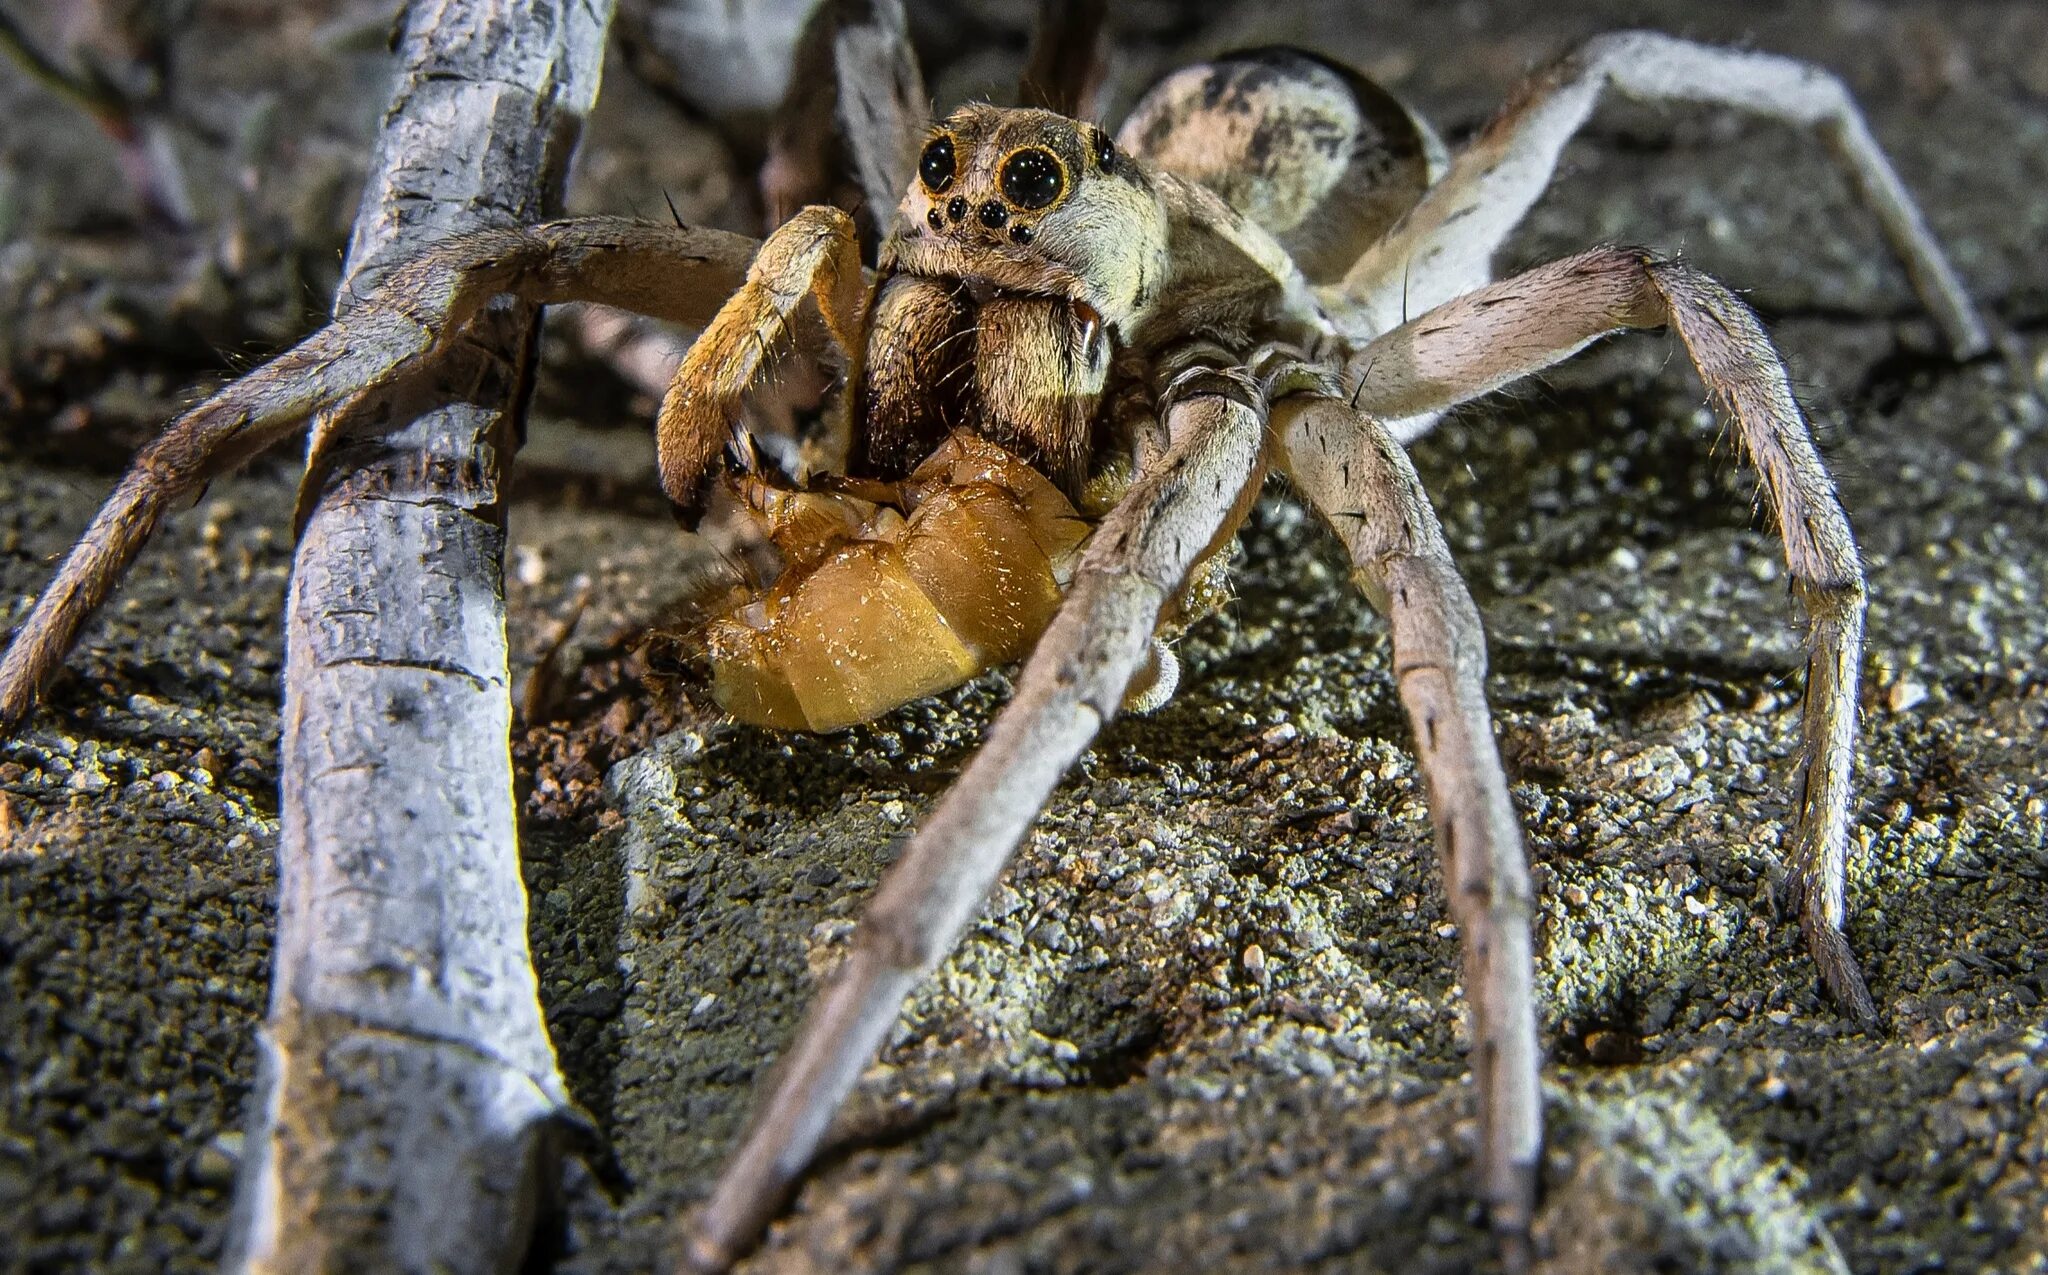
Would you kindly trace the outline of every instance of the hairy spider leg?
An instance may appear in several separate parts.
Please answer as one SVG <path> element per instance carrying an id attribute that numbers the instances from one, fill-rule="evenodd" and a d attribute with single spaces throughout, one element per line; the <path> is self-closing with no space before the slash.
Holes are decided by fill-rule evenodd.
<path id="1" fill-rule="evenodd" d="M 1971 300 L 1845 86 L 1826 69 L 1778 55 L 1717 48 L 1652 32 L 1619 32 L 1593 38 L 1527 82 L 1402 221 L 1352 266 L 1341 285 L 1370 331 L 1382 331 L 1404 319 L 1404 303 L 1418 313 L 1489 282 L 1493 255 L 1553 179 L 1562 148 L 1583 126 L 1607 87 L 1642 102 L 1682 101 L 1734 108 L 1811 130 L 1824 144 L 1872 213 L 1958 359 L 1988 349 L 1987 332 Z M 1434 419 L 1394 423 L 1403 442 L 1421 435 Z"/>
<path id="2" fill-rule="evenodd" d="M 1019 85 L 1020 104 L 1083 120 L 1101 117 L 1108 75 L 1107 0 L 1042 0 Z"/>
<path id="3" fill-rule="evenodd" d="M 697 510 L 738 416 L 742 399 L 766 371 L 773 350 L 791 334 L 804 299 L 814 298 L 828 334 L 857 366 L 864 344 L 869 290 L 852 218 L 838 208 L 816 206 L 804 209 L 765 240 L 747 270 L 745 283 L 732 293 L 689 348 L 664 397 L 656 424 L 658 473 L 665 493 L 681 510 Z"/>
<path id="4" fill-rule="evenodd" d="M 599 302 L 693 326 L 704 324 L 740 280 L 755 241 L 726 232 L 596 217 L 457 235 L 391 271 L 356 308 L 175 418 L 137 457 L 46 588 L 0 662 L 0 733 L 24 719 L 87 620 L 99 608 L 173 505 L 283 439 L 314 413 L 363 404 L 437 359 L 473 315 L 495 297 L 506 294 L 526 303 Z"/>
<path id="5" fill-rule="evenodd" d="M 1836 1003 L 1867 1022 L 1877 1010 L 1842 931 L 1857 688 L 1865 606 L 1864 577 L 1850 526 L 1775 349 L 1753 312 L 1721 284 L 1699 272 L 1641 249 L 1605 248 L 1560 260 L 1459 297 L 1372 341 L 1352 358 L 1353 369 L 1368 369 L 1356 391 L 1361 410 L 1387 420 L 1438 412 L 1557 363 L 1607 332 L 1669 326 L 1675 328 L 1712 399 L 1733 422 L 1740 445 L 1761 476 L 1765 500 L 1780 530 L 1795 597 L 1805 616 L 1808 658 L 1789 890 L 1812 954 Z"/>
<path id="6" fill-rule="evenodd" d="M 1527 1269 L 1542 1138 L 1540 1068 L 1531 931 L 1533 896 L 1523 839 L 1499 756 L 1484 689 L 1487 660 L 1481 617 L 1452 559 L 1441 526 L 1408 456 L 1384 425 L 1333 393 L 1290 394 L 1272 404 L 1270 433 L 1276 463 L 1347 549 L 1358 586 L 1388 620 L 1394 675 L 1413 734 L 1442 868 L 1445 894 L 1463 946 L 1466 996 L 1471 1009 L 1471 1059 L 1481 1114 L 1480 1172 L 1485 1196 L 1508 1270 Z"/>

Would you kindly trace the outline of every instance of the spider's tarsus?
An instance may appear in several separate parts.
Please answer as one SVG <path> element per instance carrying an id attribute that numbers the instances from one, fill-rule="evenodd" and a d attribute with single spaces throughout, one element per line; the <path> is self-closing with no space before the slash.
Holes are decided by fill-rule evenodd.
<path id="1" fill-rule="evenodd" d="M 1793 876 L 1781 902 L 1785 909 L 1797 914 L 1798 923 L 1827 994 L 1837 1008 L 1867 1030 L 1881 1027 L 1881 1014 L 1859 962 L 1844 933 L 1825 919 L 1816 892 Z"/>
<path id="2" fill-rule="evenodd" d="M 28 691 L 16 680 L 0 686 L 0 742 L 12 738 L 22 725 L 33 708 L 37 697 L 35 693 Z"/>

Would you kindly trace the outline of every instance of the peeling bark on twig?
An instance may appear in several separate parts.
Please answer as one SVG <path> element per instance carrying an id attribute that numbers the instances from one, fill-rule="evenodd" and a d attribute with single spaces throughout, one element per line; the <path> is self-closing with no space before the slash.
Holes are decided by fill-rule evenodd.
<path id="1" fill-rule="evenodd" d="M 527 943 L 508 746 L 510 696 L 502 601 L 503 485 L 529 372 L 536 316 L 530 307 L 487 311 L 434 377 L 314 435 L 337 439 L 334 474 L 302 534 L 289 603 L 277 942 L 271 1007 L 230 1249 L 244 1269 L 503 1270 L 519 1265 L 569 1104 L 542 1019 Z M 336 311 L 345 313 L 392 266 L 455 230 L 537 221 L 555 207 L 574 143 L 597 86 L 609 0 L 422 0 L 413 7 L 399 48 L 403 70 L 372 166 Z"/>

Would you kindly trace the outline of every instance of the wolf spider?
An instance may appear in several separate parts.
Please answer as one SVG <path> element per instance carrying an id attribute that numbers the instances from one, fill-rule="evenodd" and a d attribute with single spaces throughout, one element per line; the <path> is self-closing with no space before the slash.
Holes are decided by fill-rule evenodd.
<path id="1" fill-rule="evenodd" d="M 1048 110 L 968 106 L 927 132 L 878 138 L 877 153 L 917 157 L 873 272 L 863 271 L 854 221 L 832 207 L 804 208 L 760 244 L 722 232 L 594 217 L 455 237 L 397 272 L 358 310 L 184 414 L 145 450 L 59 571 L 0 664 L 0 727 L 15 724 L 171 502 L 308 417 L 430 362 L 492 297 L 601 302 L 699 327 L 657 422 L 660 483 L 681 510 L 696 512 L 723 483 L 784 552 L 781 579 L 739 591 L 705 627 L 717 696 L 737 717 L 777 728 L 828 728 L 868 719 L 1029 651 L 1012 700 L 871 900 L 853 947 L 792 1043 L 763 1107 L 686 1238 L 691 1264 L 721 1269 L 752 1244 L 799 1176 L 914 985 L 951 950 L 1063 774 L 1117 710 L 1170 696 L 1175 671 L 1159 635 L 1202 611 L 1227 547 L 1270 465 L 1331 526 L 1391 632 L 1394 677 L 1412 727 L 1464 963 L 1482 1127 L 1482 1190 L 1511 1266 L 1525 1265 L 1542 1138 L 1528 868 L 1488 715 L 1481 622 L 1404 447 L 1454 406 L 1546 368 L 1612 331 L 1672 327 L 1753 464 L 1780 532 L 1809 646 L 1789 891 L 1821 978 L 1843 1010 L 1867 1019 L 1876 1009 L 1841 929 L 1865 589 L 1851 530 L 1774 349 L 1754 314 L 1724 286 L 1681 263 L 1638 248 L 1603 247 L 1493 282 L 1491 257 L 1537 198 L 1601 93 L 1729 106 L 1810 128 L 1850 176 L 1959 358 L 1988 345 L 1972 305 L 1840 82 L 1811 65 L 1646 33 L 1599 37 L 1541 73 L 1455 158 L 1398 100 L 1354 71 L 1289 49 L 1246 52 L 1176 72 L 1152 88 L 1117 135 Z M 761 470 L 733 424 L 779 345 L 806 357 L 844 353 L 835 471 L 796 485 Z"/>

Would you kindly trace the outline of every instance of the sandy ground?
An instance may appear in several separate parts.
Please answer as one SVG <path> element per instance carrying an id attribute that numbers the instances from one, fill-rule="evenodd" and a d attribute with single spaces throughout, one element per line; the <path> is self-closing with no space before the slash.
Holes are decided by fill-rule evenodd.
<path id="1" fill-rule="evenodd" d="M 1553 1270 L 2048 1270 L 2047 791 L 2044 770 L 2048 444 L 2048 12 L 2035 3 L 1798 5 L 1711 17 L 1678 3 L 1552 5 L 1542 18 L 1415 0 L 1360 19 L 1340 4 L 1211 5 L 1209 22 L 1127 45 L 1129 81 L 1177 56 L 1252 42 L 1297 42 L 1355 62 L 1423 107 L 1454 140 L 1480 125 L 1521 72 L 1589 32 L 1638 23 L 1810 57 L 1844 74 L 2015 354 L 1958 368 L 1942 358 L 1897 269 L 1811 141 L 1727 115 L 1617 107 L 1603 112 L 1505 258 L 1511 267 L 1613 239 L 1674 249 L 1745 290 L 1770 321 L 1821 432 L 1872 571 L 1851 934 L 1887 1018 L 1867 1034 L 1836 1016 L 1770 900 L 1796 732 L 1800 648 L 1774 542 L 1752 515 L 1752 487 L 1668 340 L 1618 342 L 1510 397 L 1461 413 L 1415 451 L 1487 618 L 1501 741 L 1537 870 L 1551 1144 L 1541 1236 Z M 965 945 L 913 1006 L 755 1270 L 1158 1271 L 1176 1269 L 1464 1270 L 1491 1261 L 1473 1198 L 1457 957 L 1378 620 L 1349 590 L 1334 546 L 1274 491 L 1247 531 L 1235 605 L 1183 641 L 1184 690 L 1162 713 L 1113 725 L 1059 797 Z M 74 656 L 48 710 L 0 752 L 1 1270 L 204 1268 L 219 1249 L 265 989 L 275 828 L 276 679 L 292 478 L 287 458 L 218 485 L 172 528 Z M 704 1191 L 770 1063 L 902 838 L 964 760 L 1008 685 L 995 676 L 853 733 L 790 740 L 700 723 L 603 773 L 658 725 L 631 688 L 586 687 L 569 725 L 522 741 L 533 940 L 563 1065 L 627 1184 L 610 1196 L 573 1166 L 545 1265 L 579 1272 L 645 1269 L 675 1212 Z M 250 23 L 247 0 L 180 41 L 190 110 L 219 137 L 188 144 L 210 219 L 197 237 L 139 230 L 104 148 L 40 91 L 0 69 L 7 193 L 0 195 L 0 623 L 16 620 L 136 439 L 195 382 L 298 331 L 322 302 L 378 100 L 383 5 L 297 6 L 293 22 Z M 582 574 L 601 586 L 584 644 L 659 604 L 688 562 L 643 473 L 645 406 L 585 360 L 552 363 L 513 520 L 512 637 L 527 664 Z M 665 188 L 689 216 L 746 226 L 744 159 L 619 63 L 584 154 L 578 208 L 656 214 Z M 944 102 L 998 78 L 1015 50 L 972 48 L 934 81 Z"/>

